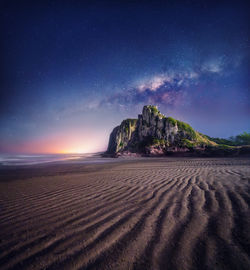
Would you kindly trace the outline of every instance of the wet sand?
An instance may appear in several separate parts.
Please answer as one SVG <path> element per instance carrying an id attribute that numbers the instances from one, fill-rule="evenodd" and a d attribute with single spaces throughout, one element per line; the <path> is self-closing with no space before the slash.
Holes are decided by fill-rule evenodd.
<path id="1" fill-rule="evenodd" d="M 230 158 L 226 159 L 162 158 L 150 158 L 139 160 L 133 160 L 104 164 L 55 164 L 18 168 L 0 168 L 0 269 L 148 269 L 179 269 L 250 269 L 250 159 Z"/>

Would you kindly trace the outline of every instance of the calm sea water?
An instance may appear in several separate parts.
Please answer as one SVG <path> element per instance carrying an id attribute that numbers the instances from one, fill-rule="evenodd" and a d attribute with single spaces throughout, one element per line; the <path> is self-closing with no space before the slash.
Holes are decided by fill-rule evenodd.
<path id="1" fill-rule="evenodd" d="M 104 162 L 108 161 L 108 160 L 101 157 L 100 154 L 96 153 L 94 154 L 39 154 L 33 155 L 27 154 L 0 154 L 0 165 L 26 165 L 39 164 L 53 162 L 66 162 L 79 163 L 77 162 L 84 163 L 91 163 L 91 162 L 95 163 Z"/>

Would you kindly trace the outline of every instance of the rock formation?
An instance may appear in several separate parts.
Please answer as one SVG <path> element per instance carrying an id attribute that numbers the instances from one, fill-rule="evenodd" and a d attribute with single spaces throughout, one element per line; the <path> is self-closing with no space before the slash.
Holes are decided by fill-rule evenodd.
<path id="1" fill-rule="evenodd" d="M 120 126 L 115 127 L 110 136 L 108 147 L 106 154 L 109 155 L 120 155 L 124 153 L 137 153 L 149 155 L 164 155 L 173 152 L 189 152 L 194 150 L 194 149 L 202 151 L 208 146 L 216 145 L 217 144 L 211 141 L 204 135 L 196 131 L 188 124 L 175 119 L 171 117 L 167 117 L 161 113 L 156 106 L 149 105 L 143 107 L 142 114 L 138 115 L 138 119 L 127 119 L 123 121 Z"/>

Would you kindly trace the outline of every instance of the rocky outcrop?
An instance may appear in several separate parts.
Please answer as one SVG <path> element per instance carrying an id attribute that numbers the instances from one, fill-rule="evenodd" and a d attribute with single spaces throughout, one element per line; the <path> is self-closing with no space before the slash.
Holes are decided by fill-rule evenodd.
<path id="1" fill-rule="evenodd" d="M 127 148 L 132 137 L 136 129 L 137 121 L 137 119 L 127 119 L 123 121 L 122 121 L 121 125 L 114 128 L 110 136 L 107 153 L 116 153 L 123 150 Z"/>
<path id="2" fill-rule="evenodd" d="M 149 105 L 143 107 L 142 114 L 138 115 L 138 119 L 127 119 L 122 122 L 121 125 L 114 128 L 110 136 L 108 148 L 106 153 L 112 155 L 121 154 L 125 152 L 138 153 L 149 155 L 164 155 L 171 152 L 187 152 L 194 148 L 202 150 L 209 145 L 211 146 L 217 143 L 212 142 L 203 135 L 194 130 L 191 126 L 186 123 L 182 122 L 170 117 L 167 117 L 160 112 L 156 106 Z"/>

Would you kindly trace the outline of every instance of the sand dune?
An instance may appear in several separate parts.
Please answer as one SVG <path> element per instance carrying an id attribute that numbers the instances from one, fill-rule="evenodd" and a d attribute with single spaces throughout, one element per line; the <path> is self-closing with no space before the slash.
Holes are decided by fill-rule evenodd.
<path id="1" fill-rule="evenodd" d="M 134 161 L 124 161 L 119 163 L 88 166 L 82 165 L 44 166 L 30 169 L 10 171 L 1 174 L 0 189 L 0 269 L 153 269 L 250 269 L 250 159 L 164 159 L 158 158 Z"/>

